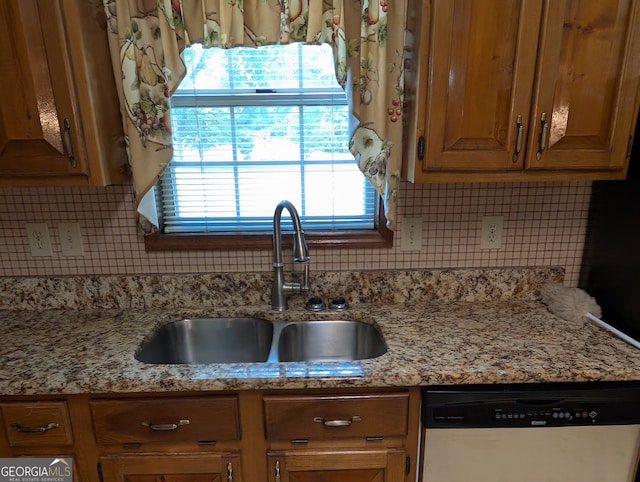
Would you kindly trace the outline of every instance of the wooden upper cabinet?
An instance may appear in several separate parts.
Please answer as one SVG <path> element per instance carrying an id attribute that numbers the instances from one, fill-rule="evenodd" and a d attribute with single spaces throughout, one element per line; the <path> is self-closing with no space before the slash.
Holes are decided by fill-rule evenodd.
<path id="1" fill-rule="evenodd" d="M 80 0 L 6 0 L 0 3 L 0 91 L 0 186 L 77 185 L 104 185 L 123 181 L 125 163 L 122 124 L 107 44 L 106 26 L 97 3 Z"/>
<path id="2" fill-rule="evenodd" d="M 639 1 L 628 0 L 423 0 L 415 12 L 414 61 L 409 66 L 408 78 L 416 83 L 408 89 L 409 121 L 406 125 L 406 177 L 413 182 L 540 180 L 565 179 L 622 179 L 626 173 L 628 147 L 637 116 L 640 61 Z"/>
<path id="3" fill-rule="evenodd" d="M 581 1 L 553 0 L 545 4 L 540 40 L 538 73 L 530 120 L 531 134 L 526 157 L 527 169 L 602 169 L 625 170 L 629 142 L 637 111 L 638 78 L 640 74 L 639 50 L 638 9 L 632 0 Z"/>
<path id="4" fill-rule="evenodd" d="M 432 13 L 431 48 L 433 52 L 430 87 L 426 105 L 425 154 L 428 169 L 517 169 L 522 167 L 521 159 L 513 162 L 513 153 L 516 142 L 516 118 L 529 111 L 535 65 L 535 55 L 540 15 L 539 1 L 531 0 L 518 1 L 508 0 L 473 1 L 465 0 L 434 1 Z"/>

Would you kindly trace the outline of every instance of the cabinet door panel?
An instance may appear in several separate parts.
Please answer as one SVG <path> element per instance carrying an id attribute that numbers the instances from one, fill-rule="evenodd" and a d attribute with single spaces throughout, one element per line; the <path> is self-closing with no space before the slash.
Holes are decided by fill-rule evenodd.
<path id="1" fill-rule="evenodd" d="M 238 454 L 202 453 L 186 454 L 125 454 L 103 455 L 100 459 L 104 482 L 221 482 L 225 480 L 238 482 L 241 480 L 239 472 L 240 466 Z"/>
<path id="2" fill-rule="evenodd" d="M 398 449 L 382 450 L 345 450 L 335 451 L 307 450 L 280 452 L 273 452 L 269 454 L 269 482 L 278 482 L 277 476 L 280 476 L 279 482 L 402 482 L 404 478 L 405 456 L 404 451 Z"/>
<path id="3" fill-rule="evenodd" d="M 294 396 L 290 395 L 264 396 L 265 427 L 266 437 L 271 440 L 290 440 L 295 439 L 326 440 L 352 437 L 361 438 L 369 436 L 389 437 L 406 435 L 408 428 L 409 392 L 404 392 L 361 395 L 327 395 L 323 396 L 309 395 Z M 336 424 L 335 420 L 345 422 Z"/>
<path id="4" fill-rule="evenodd" d="M 524 152 L 519 156 L 513 156 L 516 147 L 518 115 L 525 124 L 529 113 L 535 66 L 535 55 L 541 10 L 539 1 L 523 0 L 434 0 L 431 12 L 431 33 L 430 42 L 431 62 L 428 76 L 430 84 L 426 108 L 425 137 L 426 147 L 424 169 L 433 170 L 521 169 Z"/>
<path id="5" fill-rule="evenodd" d="M 640 73 L 638 42 L 638 9 L 631 0 L 594 1 L 590 0 L 554 0 L 545 3 L 538 70 L 531 120 L 531 136 L 527 152 L 527 168 L 552 169 L 621 169 L 625 167 L 628 141 L 635 118 L 636 95 Z M 548 133 L 543 136 L 543 114 L 546 118 Z"/>
<path id="6" fill-rule="evenodd" d="M 37 2 L 33 0 L 10 0 L 0 5 L 0 43 L 3 47 L 0 59 L 0 83 L 3 87 L 0 92 L 0 175 L 5 176 L 52 176 L 84 174 L 86 170 L 80 152 L 81 144 L 76 136 L 78 129 L 75 114 L 77 109 L 72 100 L 74 95 L 67 52 L 67 41 L 62 25 L 62 17 L 59 2 Z M 69 133 L 65 140 L 65 123 L 67 122 Z M 74 153 L 73 159 L 68 155 Z"/>
<path id="7" fill-rule="evenodd" d="M 240 426 L 237 395 L 229 396 L 111 400 L 91 400 L 90 405 L 97 442 L 102 445 L 130 443 L 170 443 L 234 440 L 240 439 Z"/>
<path id="8" fill-rule="evenodd" d="M 8 402 L 0 404 L 0 409 L 4 420 L 8 443 L 12 447 L 37 447 L 73 445 L 73 431 L 71 425 L 68 407 L 66 401 L 35 401 L 33 402 Z"/>

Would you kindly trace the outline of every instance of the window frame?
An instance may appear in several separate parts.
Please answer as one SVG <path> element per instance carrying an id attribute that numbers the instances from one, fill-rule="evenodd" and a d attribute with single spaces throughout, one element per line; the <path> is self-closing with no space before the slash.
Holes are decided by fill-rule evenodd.
<path id="1" fill-rule="evenodd" d="M 181 232 L 165 233 L 162 217 L 162 210 L 158 209 L 160 230 L 145 236 L 145 251 L 194 250 L 208 250 L 215 249 L 226 250 L 249 249 L 270 249 L 272 244 L 272 231 L 268 229 L 255 231 Z M 374 214 L 374 227 L 370 229 L 352 229 L 346 228 L 339 230 L 309 230 L 305 235 L 309 246 L 313 248 L 324 247 L 391 247 L 393 243 L 393 232 L 386 227 L 386 220 L 382 198 L 377 193 L 376 198 L 376 208 Z M 175 98 L 179 105 L 187 104 L 192 95 L 186 94 Z M 160 189 L 156 189 L 156 202 L 161 206 L 161 196 Z M 287 98 L 293 95 L 297 99 L 300 93 L 288 93 Z M 216 106 L 221 102 L 218 96 L 215 101 Z M 211 99 L 205 99 L 205 103 L 212 103 Z M 323 88 L 322 91 L 326 96 L 328 91 Z M 288 92 L 285 88 L 280 94 Z M 218 91 L 211 91 L 209 95 L 216 93 Z M 240 106 L 247 100 L 242 99 Z M 284 241 L 286 243 L 289 237 L 287 236 Z"/>
<path id="2" fill-rule="evenodd" d="M 220 233 L 178 233 L 166 234 L 160 230 L 144 237 L 146 251 L 185 251 L 208 250 L 256 250 L 272 248 L 272 232 Z M 393 232 L 387 228 L 382 199 L 378 196 L 378 207 L 375 222 L 375 229 L 369 230 L 353 230 L 318 232 L 305 232 L 305 236 L 308 246 L 313 249 L 326 248 L 391 248 L 393 244 Z M 283 236 L 283 245 L 289 247 L 292 243 L 291 236 Z"/>

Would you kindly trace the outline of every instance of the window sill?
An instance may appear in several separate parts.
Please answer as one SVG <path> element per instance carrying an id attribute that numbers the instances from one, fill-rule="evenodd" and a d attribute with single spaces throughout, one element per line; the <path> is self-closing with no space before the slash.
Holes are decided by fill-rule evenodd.
<path id="1" fill-rule="evenodd" d="M 208 233 L 166 234 L 158 232 L 145 236 L 145 248 L 146 252 L 159 251 L 191 251 L 214 250 L 272 250 L 272 231 L 257 233 L 222 233 L 218 234 Z M 393 244 L 393 232 L 386 227 L 386 220 L 382 200 L 378 198 L 378 206 L 375 229 L 364 231 L 359 230 L 334 232 L 305 232 L 305 238 L 309 247 L 314 249 L 323 248 L 391 248 Z M 293 243 L 293 238 L 288 231 L 284 231 L 282 243 L 284 247 L 291 247 Z"/>
<path id="2" fill-rule="evenodd" d="M 202 250 L 217 250 L 272 249 L 272 234 L 267 232 L 258 234 L 170 234 L 156 233 L 145 236 L 145 251 L 179 251 Z M 363 232 L 359 231 L 352 231 L 324 233 L 305 233 L 306 241 L 310 248 L 389 248 L 393 246 L 393 232 L 384 227 L 381 229 Z M 289 233 L 283 232 L 283 246 L 292 246 L 292 237 Z"/>

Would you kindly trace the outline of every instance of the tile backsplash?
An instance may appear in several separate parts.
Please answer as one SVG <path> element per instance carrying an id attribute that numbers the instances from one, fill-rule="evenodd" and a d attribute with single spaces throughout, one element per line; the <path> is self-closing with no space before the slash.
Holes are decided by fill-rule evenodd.
<path id="1" fill-rule="evenodd" d="M 393 248 L 378 249 L 318 249 L 312 251 L 311 269 L 315 271 L 343 271 L 529 267 L 564 267 L 566 285 L 577 285 L 585 235 L 591 188 L 591 182 L 550 182 L 546 183 L 512 183 L 415 185 L 403 182 L 398 205 L 399 213 Z M 270 271 L 272 263 L 270 250 L 231 251 L 145 252 L 144 243 L 136 230 L 131 189 L 127 184 L 102 188 L 73 187 L 63 188 L 20 188 L 0 189 L 0 277 L 92 276 L 191 273 L 249 273 Z M 27 222 L 47 223 L 54 252 L 52 256 L 34 257 L 30 251 L 25 226 Z M 62 256 L 57 224 L 65 222 L 79 222 L 84 250 L 84 256 Z M 480 250 L 481 221 L 484 215 L 501 215 L 504 219 L 502 246 L 498 249 Z M 401 226 L 404 217 L 422 218 L 422 245 L 419 251 L 401 251 Z"/>

